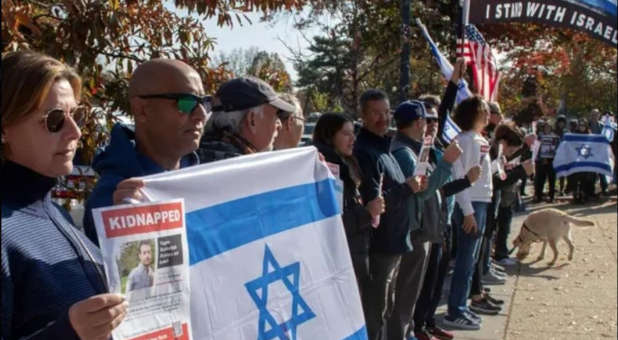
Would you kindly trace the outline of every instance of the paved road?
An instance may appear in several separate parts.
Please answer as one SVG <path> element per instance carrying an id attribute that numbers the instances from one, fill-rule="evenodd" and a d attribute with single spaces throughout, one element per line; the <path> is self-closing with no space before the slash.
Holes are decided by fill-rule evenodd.
<path id="1" fill-rule="evenodd" d="M 529 257 L 520 264 L 508 269 L 509 276 L 505 285 L 492 286 L 492 295 L 506 301 L 503 312 L 495 316 L 484 316 L 481 331 L 456 331 L 456 339 L 495 340 L 506 340 L 529 339 L 537 340 L 606 339 L 617 339 L 617 207 L 615 197 L 604 202 L 577 206 L 564 202 L 553 204 L 543 204 L 529 205 L 526 213 L 516 215 L 513 220 L 510 240 L 516 239 L 524 217 L 533 211 L 547 207 L 555 207 L 576 216 L 590 218 L 596 222 L 596 227 L 573 227 L 573 236 L 576 247 L 572 263 L 567 261 L 568 247 L 563 242 L 558 245 L 560 255 L 556 264 L 553 268 L 548 267 L 552 252 L 549 248 L 543 261 L 535 261 L 541 249 L 541 244 L 534 246 Z M 442 315 L 447 309 L 443 304 L 437 312 Z M 444 286 L 448 289 L 449 283 Z"/>

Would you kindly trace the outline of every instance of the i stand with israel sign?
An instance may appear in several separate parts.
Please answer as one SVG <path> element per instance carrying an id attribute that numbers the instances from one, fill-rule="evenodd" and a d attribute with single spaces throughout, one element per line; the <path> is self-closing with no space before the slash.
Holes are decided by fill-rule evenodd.
<path id="1" fill-rule="evenodd" d="M 602 174 L 608 176 L 613 176 L 614 158 L 609 142 L 606 137 L 601 135 L 589 134 L 565 134 L 557 149 L 553 163 L 554 169 L 558 177 L 567 176 L 573 173 L 584 172 L 592 172 Z"/>
<path id="2" fill-rule="evenodd" d="M 189 247 L 191 291 L 191 316 L 194 338 L 218 340 L 319 339 L 366 339 L 367 335 L 356 281 L 336 198 L 335 179 L 324 164 L 318 161 L 316 148 L 308 147 L 283 151 L 250 155 L 146 177 L 143 192 L 148 199 L 155 201 L 181 197 L 185 199 L 187 236 Z"/>

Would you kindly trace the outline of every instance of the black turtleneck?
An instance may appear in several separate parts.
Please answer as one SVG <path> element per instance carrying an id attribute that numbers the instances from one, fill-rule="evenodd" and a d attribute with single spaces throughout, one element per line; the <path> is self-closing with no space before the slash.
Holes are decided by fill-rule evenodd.
<path id="1" fill-rule="evenodd" d="M 9 202 L 27 204 L 43 199 L 57 183 L 56 179 L 42 175 L 26 167 L 11 161 L 4 161 L 1 167 L 0 183 L 2 192 L 2 198 L 4 202 Z"/>

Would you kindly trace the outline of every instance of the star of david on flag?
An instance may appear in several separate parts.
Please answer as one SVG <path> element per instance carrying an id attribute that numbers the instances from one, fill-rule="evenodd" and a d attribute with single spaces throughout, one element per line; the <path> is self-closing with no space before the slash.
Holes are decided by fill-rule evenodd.
<path id="1" fill-rule="evenodd" d="M 318 158 L 317 148 L 307 147 L 242 156 L 145 177 L 144 195 L 152 202 L 184 196 L 186 211 L 185 218 L 189 254 L 191 326 L 192 338 L 198 340 L 367 340 L 367 334 L 360 297 L 337 198 L 336 178 Z"/>
<path id="2" fill-rule="evenodd" d="M 588 145 L 584 144 L 580 145 L 582 146 L 576 147 L 577 152 L 578 150 L 579 155 L 585 159 L 587 159 L 593 156 L 591 152 L 591 147 Z"/>
<path id="3" fill-rule="evenodd" d="M 282 268 L 273 255 L 268 245 L 266 245 L 263 262 L 263 268 L 262 276 L 245 284 L 247 290 L 258 308 L 260 312 L 259 323 L 258 339 L 263 340 L 277 339 L 281 340 L 290 339 L 295 340 L 297 333 L 297 326 L 315 317 L 314 313 L 300 295 L 299 288 L 300 262 L 296 262 Z M 292 296 L 291 312 L 291 316 L 289 320 L 279 323 L 267 308 L 269 285 L 277 281 L 282 281 L 285 286 Z M 288 336 L 288 330 L 291 336 Z"/>

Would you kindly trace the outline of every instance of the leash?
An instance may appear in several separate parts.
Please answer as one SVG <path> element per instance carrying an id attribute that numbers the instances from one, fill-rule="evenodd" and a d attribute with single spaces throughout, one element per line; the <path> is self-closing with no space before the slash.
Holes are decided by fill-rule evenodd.
<path id="1" fill-rule="evenodd" d="M 541 236 L 537 233 L 532 230 L 524 223 L 523 224 L 523 229 L 524 229 L 535 236 L 538 240 L 542 240 Z M 515 251 L 516 247 L 514 247 L 508 251 L 508 255 L 510 255 Z M 517 239 L 520 243 L 523 242 L 523 241 L 520 234 Z"/>

